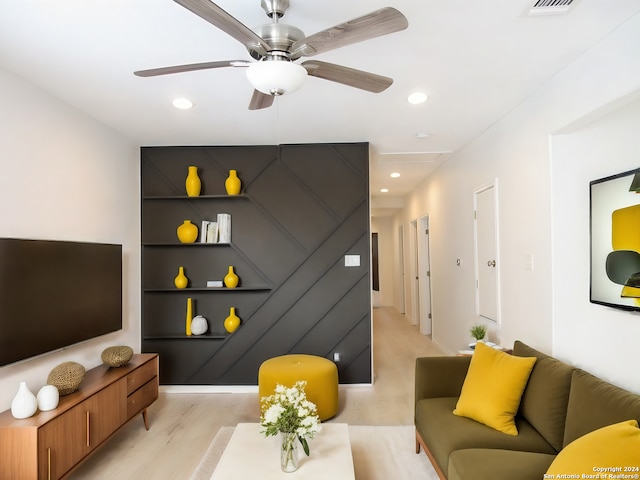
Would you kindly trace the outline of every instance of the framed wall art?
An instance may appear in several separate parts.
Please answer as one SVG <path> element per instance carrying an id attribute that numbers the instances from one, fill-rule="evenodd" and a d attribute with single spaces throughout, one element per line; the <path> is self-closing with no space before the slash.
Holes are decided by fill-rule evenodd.
<path id="1" fill-rule="evenodd" d="M 626 310 L 640 310 L 640 168 L 633 170 L 596 180 L 590 182 L 590 237 L 591 243 L 590 302 Z"/>

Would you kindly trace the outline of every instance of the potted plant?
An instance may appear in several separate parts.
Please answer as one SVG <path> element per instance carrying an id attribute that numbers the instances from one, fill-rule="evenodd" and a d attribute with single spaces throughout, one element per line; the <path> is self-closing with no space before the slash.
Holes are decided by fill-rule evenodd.
<path id="1" fill-rule="evenodd" d="M 486 335 L 487 331 L 487 327 L 486 326 L 481 324 L 478 324 L 471 327 L 470 332 L 471 335 L 476 341 L 480 341 L 484 339 Z"/>

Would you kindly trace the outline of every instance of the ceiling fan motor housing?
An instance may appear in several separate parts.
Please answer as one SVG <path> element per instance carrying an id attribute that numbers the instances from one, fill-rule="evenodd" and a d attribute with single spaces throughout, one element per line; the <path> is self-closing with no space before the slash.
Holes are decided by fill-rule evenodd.
<path id="1" fill-rule="evenodd" d="M 295 42 L 306 37 L 302 30 L 290 25 L 275 23 L 270 23 L 256 27 L 253 31 L 265 41 L 270 47 L 270 51 L 282 52 L 282 55 L 289 56 L 291 47 Z M 254 58 L 260 59 L 264 56 L 248 47 L 249 54 Z"/>

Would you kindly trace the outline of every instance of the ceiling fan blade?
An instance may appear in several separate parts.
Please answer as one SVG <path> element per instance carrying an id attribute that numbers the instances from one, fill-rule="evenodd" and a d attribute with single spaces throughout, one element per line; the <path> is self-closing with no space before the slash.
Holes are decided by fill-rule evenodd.
<path id="1" fill-rule="evenodd" d="M 272 105 L 274 100 L 274 96 L 265 94 L 257 90 L 254 90 L 249 106 L 249 110 L 255 110 L 267 108 Z"/>
<path id="2" fill-rule="evenodd" d="M 227 67 L 247 67 L 251 62 L 240 60 L 228 60 L 226 61 L 207 62 L 201 63 L 180 65 L 137 71 L 133 74 L 140 77 L 149 77 L 163 75 L 208 69 Z"/>
<path id="3" fill-rule="evenodd" d="M 368 72 L 321 61 L 309 60 L 300 64 L 307 70 L 308 75 L 339 83 L 374 93 L 379 93 L 387 89 L 393 83 L 393 79 Z"/>
<path id="4" fill-rule="evenodd" d="M 402 13 L 391 7 L 386 7 L 312 35 L 296 42 L 292 46 L 292 59 L 296 59 L 302 56 L 312 56 L 317 54 L 402 30 L 408 28 L 408 21 Z"/>
<path id="5" fill-rule="evenodd" d="M 208 0 L 173 0 L 210 23 L 245 45 L 248 49 L 256 51 L 259 55 L 265 55 L 270 48 L 266 42 L 250 29 L 217 5 Z"/>

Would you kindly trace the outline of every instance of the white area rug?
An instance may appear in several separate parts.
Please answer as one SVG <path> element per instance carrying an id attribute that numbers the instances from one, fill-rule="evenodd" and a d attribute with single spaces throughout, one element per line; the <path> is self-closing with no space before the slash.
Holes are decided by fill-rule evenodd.
<path id="1" fill-rule="evenodd" d="M 415 454 L 415 431 L 413 426 L 349 426 L 349 430 L 356 480 L 438 480 L 438 477 L 425 453 Z M 234 427 L 222 427 L 212 442 L 200 463 L 192 475 L 191 480 L 209 480 L 221 455 L 233 432 Z"/>

